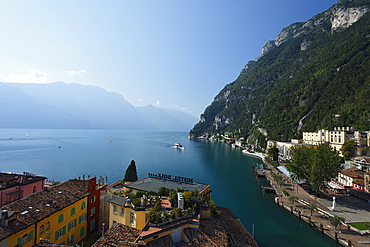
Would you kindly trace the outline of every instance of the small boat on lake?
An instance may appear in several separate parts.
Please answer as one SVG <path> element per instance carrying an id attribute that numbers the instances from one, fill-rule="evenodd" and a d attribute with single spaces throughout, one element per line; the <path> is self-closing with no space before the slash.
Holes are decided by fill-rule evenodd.
<path id="1" fill-rule="evenodd" d="M 177 149 L 184 149 L 184 147 L 179 143 L 175 143 L 173 147 Z"/>

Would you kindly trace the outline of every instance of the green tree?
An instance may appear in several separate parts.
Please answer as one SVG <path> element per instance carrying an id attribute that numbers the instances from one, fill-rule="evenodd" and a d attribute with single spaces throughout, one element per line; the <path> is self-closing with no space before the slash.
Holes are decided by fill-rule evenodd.
<path id="1" fill-rule="evenodd" d="M 336 215 L 333 216 L 329 218 L 331 219 L 329 219 L 331 224 L 335 227 L 335 229 L 336 231 L 338 224 L 339 226 L 341 222 L 345 222 L 345 219 Z"/>
<path id="2" fill-rule="evenodd" d="M 354 153 L 355 142 L 352 140 L 344 142 L 341 149 L 340 150 L 344 158 L 348 160 L 351 156 L 352 158 Z"/>
<path id="3" fill-rule="evenodd" d="M 289 198 L 289 202 L 291 202 L 294 207 L 295 202 L 299 199 L 298 198 L 297 196 L 290 196 Z"/>
<path id="4" fill-rule="evenodd" d="M 125 176 L 124 177 L 124 181 L 131 181 L 129 182 L 137 181 L 138 179 L 136 167 L 135 162 L 133 159 L 130 164 L 126 170 Z"/>
<path id="5" fill-rule="evenodd" d="M 274 161 L 278 161 L 278 156 L 279 152 L 278 148 L 274 146 L 275 147 L 272 147 L 268 148 L 268 156 Z"/>
<path id="6" fill-rule="evenodd" d="M 338 173 L 342 168 L 341 163 L 342 159 L 339 155 L 339 152 L 335 150 L 331 147 L 329 143 L 319 144 L 316 148 L 309 148 L 304 146 L 296 147 L 292 148 L 291 153 L 292 157 L 292 161 L 287 165 L 288 170 L 293 173 L 293 178 L 300 180 L 306 180 L 306 182 L 310 183 L 314 191 L 318 192 L 321 190 L 326 189 L 326 185 L 330 180 L 338 175 Z"/>
<path id="7" fill-rule="evenodd" d="M 311 203 L 307 205 L 308 208 L 311 214 L 312 217 L 313 211 L 317 210 L 317 206 L 315 204 Z"/>

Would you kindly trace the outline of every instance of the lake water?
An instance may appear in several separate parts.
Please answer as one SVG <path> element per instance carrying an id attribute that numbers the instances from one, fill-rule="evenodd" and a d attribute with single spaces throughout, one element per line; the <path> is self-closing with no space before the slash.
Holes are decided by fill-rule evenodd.
<path id="1" fill-rule="evenodd" d="M 0 172 L 13 172 L 18 173 L 29 172 L 45 176 L 51 180 L 63 181 L 85 175 L 108 177 L 109 184 L 123 178 L 125 171 L 131 160 L 135 160 L 139 178 L 146 177 L 148 173 L 159 173 L 190 178 L 197 182 L 211 184 L 212 198 L 218 206 L 230 208 L 251 234 L 254 229 L 254 235 L 259 246 L 280 246 L 284 247 L 295 246 L 339 246 L 332 240 L 307 224 L 301 221 L 274 203 L 272 196 L 263 195 L 256 183 L 252 173 L 251 167 L 258 159 L 243 155 L 240 149 L 235 149 L 224 143 L 193 140 L 188 140 L 186 132 L 140 131 L 79 130 L 36 130 L 14 129 L 0 129 Z M 172 147 L 174 143 L 181 143 L 186 149 L 178 151 Z"/>

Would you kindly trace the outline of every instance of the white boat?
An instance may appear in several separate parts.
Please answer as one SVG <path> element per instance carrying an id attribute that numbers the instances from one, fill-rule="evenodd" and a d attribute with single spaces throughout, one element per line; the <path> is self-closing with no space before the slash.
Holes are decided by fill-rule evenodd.
<path id="1" fill-rule="evenodd" d="M 177 149 L 184 149 L 184 147 L 179 143 L 175 143 L 173 147 Z"/>

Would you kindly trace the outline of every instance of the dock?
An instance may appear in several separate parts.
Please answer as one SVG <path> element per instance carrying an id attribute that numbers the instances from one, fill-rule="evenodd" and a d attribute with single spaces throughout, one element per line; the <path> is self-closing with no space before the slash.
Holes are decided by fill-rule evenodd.
<path id="1" fill-rule="evenodd" d="M 257 168 L 255 167 L 257 166 L 253 165 L 252 168 L 253 173 L 257 182 L 261 189 L 263 193 L 276 193 L 276 189 L 271 185 L 271 181 L 269 179 L 266 175 L 266 170 Z M 261 180 L 258 178 L 266 178 L 268 182 L 269 182 L 271 186 L 267 186 L 262 184 Z"/>

